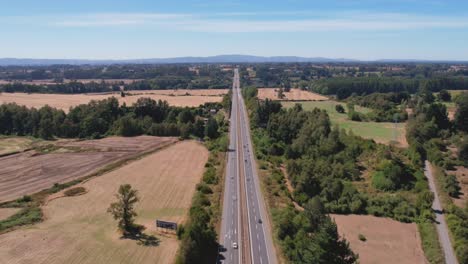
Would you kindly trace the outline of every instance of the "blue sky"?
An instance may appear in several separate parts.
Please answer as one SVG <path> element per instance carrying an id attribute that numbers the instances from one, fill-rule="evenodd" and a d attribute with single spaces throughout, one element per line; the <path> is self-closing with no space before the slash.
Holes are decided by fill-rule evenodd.
<path id="1" fill-rule="evenodd" d="M 405 59 L 468 60 L 468 0 L 337 0 L 319 1 L 309 0 L 257 1 L 223 0 L 210 1 L 204 0 L 165 0 L 78 0 L 0 0 L 0 57 L 37 58 L 77 58 L 102 59 L 159 58 L 186 56 L 206 56 L 224 54 L 246 54 L 266 56 L 289 55 L 312 57 L 349 58 L 368 60 L 379 59 Z"/>

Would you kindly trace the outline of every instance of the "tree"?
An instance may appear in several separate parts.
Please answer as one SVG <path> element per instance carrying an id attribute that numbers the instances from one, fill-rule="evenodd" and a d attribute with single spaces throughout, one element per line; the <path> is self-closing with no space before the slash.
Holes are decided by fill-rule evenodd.
<path id="1" fill-rule="evenodd" d="M 451 95 L 448 91 L 444 89 L 445 90 L 441 90 L 438 95 L 438 99 L 441 101 L 447 102 L 451 101 Z"/>
<path id="2" fill-rule="evenodd" d="M 130 184 L 125 184 L 120 186 L 117 194 L 116 195 L 117 201 L 111 204 L 107 211 L 108 213 L 112 214 L 113 218 L 118 221 L 118 226 L 121 231 L 125 234 L 130 234 L 134 232 L 136 227 L 137 227 L 134 223 L 134 217 L 137 215 L 134 209 L 135 204 L 139 201 L 138 194 L 136 190 L 132 188 Z"/>
<path id="3" fill-rule="evenodd" d="M 210 117 L 207 122 L 205 129 L 205 136 L 206 136 L 212 139 L 216 138 L 218 135 L 218 126 L 217 122 L 214 118 Z"/>
<path id="4" fill-rule="evenodd" d="M 278 93 L 277 92 L 278 99 L 283 99 L 285 97 L 283 88 L 279 88 Z"/>
<path id="5" fill-rule="evenodd" d="M 335 110 L 339 113 L 345 113 L 345 109 L 344 108 L 341 104 L 337 104 L 335 107 Z"/>
<path id="6" fill-rule="evenodd" d="M 458 96 L 457 101 L 456 99 L 457 107 L 457 111 L 455 114 L 455 124 L 457 128 L 457 129 L 461 130 L 465 132 L 468 132 L 468 93 L 466 92 Z"/>
<path id="7" fill-rule="evenodd" d="M 467 164 L 468 164 L 468 137 L 465 137 L 463 141 L 460 143 L 458 148 L 459 158 L 461 160 Z"/>

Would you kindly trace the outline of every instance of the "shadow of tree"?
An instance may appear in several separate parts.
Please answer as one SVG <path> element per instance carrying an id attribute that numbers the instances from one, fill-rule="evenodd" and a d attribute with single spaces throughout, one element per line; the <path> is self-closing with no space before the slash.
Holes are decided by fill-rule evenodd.
<path id="1" fill-rule="evenodd" d="M 139 225 L 131 228 L 131 230 L 127 230 L 123 235 L 121 238 L 126 239 L 136 240 L 138 245 L 149 246 L 158 246 L 160 243 L 160 239 L 153 235 L 148 235 L 143 232 L 144 228 L 144 227 Z"/>

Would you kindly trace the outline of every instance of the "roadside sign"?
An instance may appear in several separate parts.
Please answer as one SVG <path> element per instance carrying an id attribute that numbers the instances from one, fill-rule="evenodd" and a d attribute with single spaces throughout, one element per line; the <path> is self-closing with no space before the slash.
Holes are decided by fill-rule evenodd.
<path id="1" fill-rule="evenodd" d="M 156 227 L 168 229 L 175 230 L 177 230 L 177 223 L 173 222 L 166 221 L 160 220 L 156 220 Z"/>

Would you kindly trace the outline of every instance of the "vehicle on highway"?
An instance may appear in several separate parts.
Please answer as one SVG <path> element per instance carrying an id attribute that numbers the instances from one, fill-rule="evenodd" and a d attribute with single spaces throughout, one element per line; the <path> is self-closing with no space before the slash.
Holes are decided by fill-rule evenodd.
<path id="1" fill-rule="evenodd" d="M 236 249 L 238 248 L 238 246 L 237 242 L 233 242 L 232 245 L 233 248 Z"/>
<path id="2" fill-rule="evenodd" d="M 259 218 L 257 222 L 260 224 L 262 223 L 262 220 Z"/>

